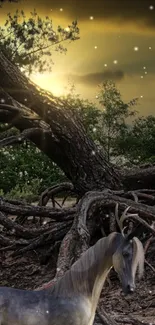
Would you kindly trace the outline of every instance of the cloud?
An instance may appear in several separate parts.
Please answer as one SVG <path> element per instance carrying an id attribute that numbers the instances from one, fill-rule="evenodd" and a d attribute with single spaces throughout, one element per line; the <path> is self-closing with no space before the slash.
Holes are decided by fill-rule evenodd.
<path id="1" fill-rule="evenodd" d="M 66 0 L 64 1 L 60 0 L 54 1 L 44 0 L 44 2 L 34 0 L 34 7 L 36 3 L 36 9 L 40 7 L 40 8 L 45 9 L 52 9 L 53 14 L 58 13 L 60 17 L 64 16 L 68 16 L 72 19 L 85 20 L 89 20 L 89 17 L 93 15 L 95 23 L 95 20 L 103 20 L 103 23 L 108 20 L 112 23 L 115 22 L 119 23 L 121 29 L 121 23 L 126 24 L 124 23 L 129 23 L 136 24 L 140 26 L 144 25 L 151 28 L 155 28 L 155 20 L 154 16 L 155 8 L 155 0 L 151 0 L 150 4 L 148 0 L 135 0 L 137 1 L 129 0 L 91 0 L 87 1 L 79 0 Z M 150 10 L 149 7 L 150 5 L 154 6 L 154 10 Z M 31 3 L 32 0 L 27 0 L 27 3 Z M 60 13 L 60 8 L 63 8 L 63 12 Z"/>
<path id="2" fill-rule="evenodd" d="M 86 84 L 90 86 L 94 86 L 99 84 L 103 82 L 105 80 L 110 80 L 119 81 L 123 79 L 124 78 L 124 74 L 123 71 L 119 70 L 115 71 L 106 70 L 108 71 L 102 72 L 90 73 L 82 75 L 69 75 L 69 78 L 73 79 L 74 81 L 75 82 L 79 84 Z"/>

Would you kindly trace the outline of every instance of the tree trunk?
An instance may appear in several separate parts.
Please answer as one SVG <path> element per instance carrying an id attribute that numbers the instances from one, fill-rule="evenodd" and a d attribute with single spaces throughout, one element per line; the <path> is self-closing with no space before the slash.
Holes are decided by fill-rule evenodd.
<path id="1" fill-rule="evenodd" d="M 101 190 L 105 188 L 116 189 L 121 189 L 121 183 L 119 175 L 115 170 L 112 165 L 107 162 L 104 154 L 99 151 L 91 139 L 87 136 L 84 128 L 82 124 L 68 106 L 66 102 L 58 99 L 35 85 L 27 78 L 22 74 L 20 70 L 7 59 L 1 51 L 0 53 L 0 86 L 16 101 L 28 107 L 50 126 L 46 134 L 42 132 L 43 128 L 41 128 L 40 133 L 36 135 L 31 134 L 30 140 L 32 141 L 44 152 L 62 169 L 69 180 L 71 180 L 77 192 L 81 194 L 91 190 Z M 21 130 L 34 126 L 36 121 L 29 120 L 20 115 L 20 118 L 13 123 Z"/>

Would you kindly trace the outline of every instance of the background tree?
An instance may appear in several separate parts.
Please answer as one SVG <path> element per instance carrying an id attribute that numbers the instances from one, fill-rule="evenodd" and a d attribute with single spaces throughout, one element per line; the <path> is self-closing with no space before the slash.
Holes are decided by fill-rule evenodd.
<path id="1" fill-rule="evenodd" d="M 155 117 L 150 115 L 151 116 L 144 117 L 140 117 L 134 120 L 132 124 L 126 129 L 121 131 L 118 138 L 117 139 L 117 151 L 122 155 L 127 158 L 130 163 L 139 164 L 139 163 L 150 162 L 154 162 L 155 160 Z"/>
<path id="2" fill-rule="evenodd" d="M 100 117 L 98 130 L 97 130 L 96 134 L 98 134 L 98 139 L 100 143 L 106 151 L 107 158 L 109 162 L 112 156 L 117 154 L 115 150 L 116 144 L 115 145 L 116 140 L 120 134 L 124 132 L 127 128 L 127 122 L 129 118 L 135 116 L 136 112 L 133 108 L 137 103 L 137 98 L 133 99 L 127 103 L 122 100 L 120 92 L 117 88 L 115 83 L 109 80 L 104 82 L 100 87 L 100 91 L 98 95 L 98 99 L 101 106 L 102 113 Z"/>

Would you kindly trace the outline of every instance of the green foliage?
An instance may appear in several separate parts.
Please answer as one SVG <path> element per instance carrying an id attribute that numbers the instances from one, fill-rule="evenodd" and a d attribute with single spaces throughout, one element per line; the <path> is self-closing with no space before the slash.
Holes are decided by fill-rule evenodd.
<path id="1" fill-rule="evenodd" d="M 137 99 L 134 99 L 127 103 L 122 100 L 120 92 L 116 87 L 115 82 L 107 80 L 100 86 L 100 91 L 98 96 L 99 102 L 103 110 L 99 123 L 99 128 L 98 132 L 99 136 L 99 142 L 104 148 L 106 152 L 108 161 L 109 161 L 111 156 L 117 155 L 115 148 L 116 148 L 116 140 L 119 136 L 121 132 L 124 132 L 127 128 L 127 118 L 135 116 L 136 112 L 133 108 L 137 103 Z"/>
<path id="2" fill-rule="evenodd" d="M 137 104 L 137 99 L 134 99 L 127 103 L 122 100 L 121 95 L 114 82 L 112 81 L 106 81 L 100 86 L 100 90 L 98 96 L 97 96 L 100 107 L 98 107 L 93 103 L 89 102 L 91 101 L 81 99 L 79 95 L 76 95 L 74 85 L 71 85 L 70 92 L 66 98 L 72 110 L 78 115 L 82 122 L 85 127 L 86 131 L 100 148 L 103 148 L 106 154 L 108 161 L 114 156 L 118 155 L 117 151 L 118 143 L 117 138 L 124 132 L 128 129 L 127 119 L 136 116 L 136 111 L 132 108 Z"/>
<path id="3" fill-rule="evenodd" d="M 131 163 L 135 163 L 138 164 L 142 162 L 155 162 L 155 117 L 153 116 L 149 116 L 145 117 L 141 117 L 136 119 L 135 120 L 131 126 L 131 127 L 126 130 L 120 134 L 120 135 L 117 139 L 117 148 L 118 152 L 126 157 Z"/>
<path id="4" fill-rule="evenodd" d="M 26 141 L 22 145 L 10 146 L 0 150 L 0 187 L 6 195 L 9 191 L 14 197 L 16 193 L 19 199 L 21 197 L 34 195 L 40 194 L 44 189 L 55 184 L 60 181 L 60 182 L 66 180 L 66 178 L 61 170 L 45 155 L 37 148 L 32 144 Z"/>
<path id="5" fill-rule="evenodd" d="M 24 72 L 30 74 L 35 71 L 37 71 L 41 73 L 45 71 L 50 71 L 53 64 L 52 57 L 52 50 L 61 52 L 62 53 L 66 53 L 67 49 L 62 45 L 65 41 L 69 40 L 73 41 L 79 39 L 79 29 L 77 25 L 77 21 L 73 21 L 72 24 L 65 28 L 58 26 L 57 31 L 54 30 L 52 20 L 47 16 L 43 19 L 37 14 L 36 10 L 30 13 L 30 17 L 28 19 L 23 11 L 16 10 L 15 14 L 8 13 L 6 21 L 3 27 L 0 27 L 0 49 L 4 52 L 6 57 L 14 63 L 18 65 Z"/>

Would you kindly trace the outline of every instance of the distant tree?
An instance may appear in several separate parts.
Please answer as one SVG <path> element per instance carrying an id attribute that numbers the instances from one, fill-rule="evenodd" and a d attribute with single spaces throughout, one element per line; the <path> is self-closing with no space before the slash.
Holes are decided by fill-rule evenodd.
<path id="1" fill-rule="evenodd" d="M 137 98 L 133 99 L 127 103 L 122 100 L 120 92 L 117 88 L 115 83 L 112 81 L 105 81 L 100 87 L 100 91 L 98 95 L 98 99 L 101 106 L 102 113 L 100 117 L 99 122 L 98 128 L 96 131 L 96 136 L 99 142 L 105 149 L 108 161 L 110 161 L 111 155 L 118 155 L 115 149 L 116 145 L 115 143 L 117 138 L 121 132 L 127 128 L 127 118 L 135 116 L 136 112 L 133 108 L 137 103 Z"/>
<path id="2" fill-rule="evenodd" d="M 137 118 L 133 123 L 130 128 L 127 129 L 123 131 L 121 130 L 119 138 L 117 139 L 117 143 L 118 147 L 117 148 L 118 152 L 126 157 L 130 162 L 138 164 L 142 162 L 148 162 L 146 161 L 155 162 L 155 117 L 150 115 L 151 116 Z"/>

